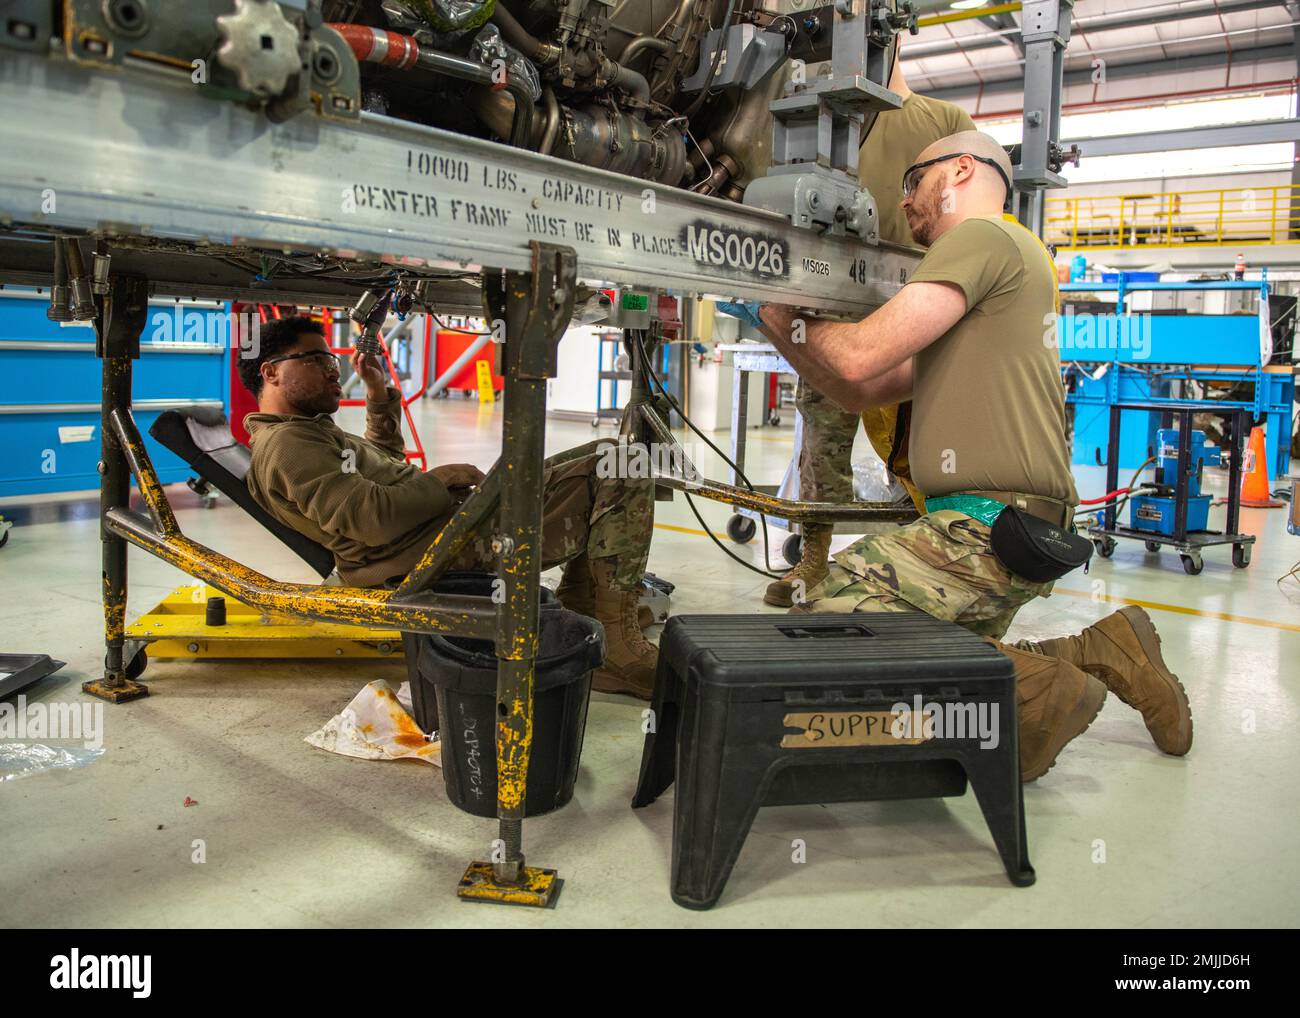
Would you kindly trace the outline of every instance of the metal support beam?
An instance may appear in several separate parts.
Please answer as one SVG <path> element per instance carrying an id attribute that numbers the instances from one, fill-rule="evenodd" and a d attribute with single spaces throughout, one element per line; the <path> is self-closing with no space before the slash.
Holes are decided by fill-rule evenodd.
<path id="1" fill-rule="evenodd" d="M 97 356 L 102 359 L 101 458 L 98 468 L 102 478 L 100 490 L 102 571 L 101 580 L 106 652 L 103 679 L 83 682 L 82 691 L 117 704 L 148 695 L 148 687 L 127 676 L 123 655 L 127 590 L 127 541 L 108 527 L 109 513 L 129 510 L 131 479 L 129 453 L 117 419 L 124 414 L 129 417 L 132 391 L 132 361 L 140 357 L 140 337 L 148 317 L 148 283 L 142 276 L 112 274 L 107 294 L 96 298 Z"/>
<path id="2" fill-rule="evenodd" d="M 1106 78 L 1108 82 L 1161 75 L 1170 75 L 1193 70 L 1226 68 L 1230 62 L 1225 51 L 1172 58 L 1161 61 L 1143 60 L 1121 63 L 1107 61 Z M 1004 77 L 986 79 L 982 88 L 976 83 L 931 89 L 922 83 L 916 89 L 933 98 L 953 102 L 976 99 L 977 95 L 984 99 L 1003 92 L 1019 92 L 1024 78 L 1013 72 Z M 1269 62 L 1291 61 L 1294 57 L 1292 44 L 1234 49 L 1230 66 L 1240 67 Z M 1091 83 L 1093 71 L 1090 65 L 1063 73 L 1063 83 L 1066 87 Z"/>
<path id="3" fill-rule="evenodd" d="M 532 272 L 485 273 L 484 291 L 489 317 L 506 323 L 506 339 L 502 352 L 505 392 L 501 470 L 499 528 L 493 539 L 504 598 L 499 610 L 495 644 L 498 661 L 496 754 L 500 846 L 491 863 L 472 862 L 458 890 L 461 898 L 544 907 L 553 903 L 561 884 L 554 870 L 525 867 L 521 830 L 526 810 L 526 788 L 532 742 L 536 655 L 538 647 L 541 526 L 543 507 L 544 429 L 537 424 L 545 418 L 547 380 L 557 374 L 557 348 L 573 315 L 578 260 L 574 250 L 532 242 Z"/>
<path id="4" fill-rule="evenodd" d="M 1227 14 L 1277 8 L 1278 0 L 1208 0 L 1194 7 L 1187 3 L 1160 4 L 1154 7 L 1073 19 L 1072 29 L 1081 33 L 1111 31 Z M 907 46 L 903 56 L 904 63 L 930 57 L 998 48 L 1008 43 L 1014 44 L 1020 33 L 1012 18 L 1007 18 L 1003 24 L 994 24 L 996 32 L 965 36 L 933 43 L 920 43 Z M 1004 17 L 978 9 L 968 12 L 986 23 L 1002 22 Z M 922 18 L 917 22 L 922 26 L 938 23 L 937 19 Z"/>
<path id="5" fill-rule="evenodd" d="M 1019 30 L 1020 26 L 1009 13 L 1002 13 L 984 16 L 980 18 L 981 23 L 995 30 L 995 34 L 989 38 L 998 43 L 1003 43 L 1011 47 L 1019 58 L 1023 59 L 1025 55 L 1024 43 Z"/>
<path id="6" fill-rule="evenodd" d="M 1300 78 L 1300 3 L 1295 0 L 1288 0 L 1285 7 L 1292 20 L 1293 28 L 1293 51 L 1296 75 Z M 1292 194 L 1290 201 L 1291 206 L 1299 204 L 1295 196 L 1300 193 L 1300 177 L 1300 138 L 1297 138 L 1293 150 L 1293 164 L 1291 176 Z M 1300 239 L 1300 208 L 1293 208 L 1288 231 L 1290 240 Z M 1297 104 L 1293 107 L 1293 115 L 1300 119 L 1300 96 L 1295 96 L 1292 101 Z M 1293 119 L 1292 123 L 1299 122 Z"/>
<path id="7" fill-rule="evenodd" d="M 272 125 L 234 104 L 215 102 L 193 88 L 154 74 L 89 70 L 13 50 L 0 63 L 0 104 L 7 112 L 4 146 L 0 146 L 0 220 L 32 227 L 37 236 L 52 230 L 112 232 L 127 248 L 146 244 L 219 256 L 241 249 L 277 253 L 331 252 L 343 258 L 423 273 L 472 276 L 484 265 L 526 272 L 529 240 L 570 245 L 579 250 L 579 281 L 597 286 L 654 284 L 664 291 L 800 305 L 814 312 L 864 315 L 896 294 L 918 261 L 915 250 L 882 243 L 869 250 L 839 222 L 827 230 L 793 229 L 789 217 L 447 132 L 364 113 L 356 124 L 319 121 L 307 116 Z M 283 270 L 264 287 L 298 289 L 321 278 Z M 836 208 L 828 190 L 819 195 L 818 214 Z M 57 194 L 57 213 L 42 210 L 44 192 Z M 211 151 L 222 151 L 222 173 L 212 174 Z M 101 158 L 106 137 L 113 138 L 114 159 Z M 0 240 L 0 259 L 22 251 Z M 41 187 L 33 187 L 32 166 L 40 166 Z M 177 137 L 195 139 L 194 145 L 176 145 Z M 475 289 L 448 281 L 468 295 Z"/>
<path id="8" fill-rule="evenodd" d="M 1064 187 L 1065 181 L 1060 175 L 1061 156 L 1058 144 L 1062 98 L 1064 53 L 1070 38 L 1070 21 L 1074 0 L 1034 0 L 1024 5 L 1021 24 L 1025 55 L 1023 122 L 1019 164 L 1014 167 L 1013 180 L 1017 194 L 1016 215 L 1020 222 L 1037 235 L 1043 232 L 1043 189 Z"/>
<path id="9" fill-rule="evenodd" d="M 1300 142 L 1300 119 L 1287 119 L 1220 125 L 1137 134 L 1075 139 L 1061 144 L 1067 145 L 1077 144 L 1086 157 L 1096 157 L 1222 147 L 1233 147 L 1284 142 Z"/>

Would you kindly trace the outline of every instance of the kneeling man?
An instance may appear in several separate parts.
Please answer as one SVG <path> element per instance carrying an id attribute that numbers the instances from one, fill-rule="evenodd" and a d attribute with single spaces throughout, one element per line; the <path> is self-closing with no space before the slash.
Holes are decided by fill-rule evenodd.
<path id="1" fill-rule="evenodd" d="M 1061 529 L 1071 526 L 1077 495 L 1070 470 L 1058 354 L 1045 329 L 1056 312 L 1054 268 L 1036 236 L 1001 215 L 1010 198 L 1012 167 L 1001 146 L 980 131 L 963 131 L 929 145 L 903 175 L 901 205 L 916 242 L 929 250 L 905 287 L 861 323 L 807 322 L 804 343 L 791 342 L 795 313 L 789 308 L 763 308 L 764 331 L 808 382 L 851 412 L 913 400 L 910 461 L 913 480 L 925 497 L 926 515 L 898 531 L 862 539 L 835 555 L 827 578 L 807 592 L 801 611 L 923 611 L 994 639 L 1003 637 L 1020 606 L 1051 591 L 1052 584 L 1031 582 L 1009 570 L 991 550 L 992 524 L 1009 505 Z M 1185 690 L 1162 660 L 1159 637 L 1145 611 L 1128 606 L 1073 637 L 998 647 L 1013 660 L 1017 671 L 1022 779 L 1030 782 L 1048 771 L 1067 742 L 1084 731 L 1100 711 L 1108 689 L 1140 712 L 1158 748 L 1175 756 L 1189 752 L 1193 726 Z"/>

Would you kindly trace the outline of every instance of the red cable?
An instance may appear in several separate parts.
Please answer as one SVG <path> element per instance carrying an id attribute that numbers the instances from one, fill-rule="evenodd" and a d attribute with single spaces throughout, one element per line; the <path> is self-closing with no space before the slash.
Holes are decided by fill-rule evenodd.
<path id="1" fill-rule="evenodd" d="M 1078 503 L 1081 506 L 1095 505 L 1111 501 L 1118 496 L 1124 494 L 1128 494 L 1132 489 L 1125 487 L 1116 490 L 1096 499 L 1082 500 Z"/>

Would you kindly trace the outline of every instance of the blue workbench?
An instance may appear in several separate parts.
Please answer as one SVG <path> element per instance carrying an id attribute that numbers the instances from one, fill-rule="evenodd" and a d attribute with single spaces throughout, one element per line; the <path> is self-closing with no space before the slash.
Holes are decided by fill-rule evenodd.
<path id="1" fill-rule="evenodd" d="M 1253 397 L 1238 401 L 1204 401 L 1215 408 L 1238 407 L 1265 421 L 1270 477 L 1285 476 L 1288 471 L 1295 384 L 1294 365 L 1268 365 L 1263 355 L 1270 329 L 1267 279 L 1255 281 L 1171 282 L 1130 282 L 1122 272 L 1118 282 L 1061 284 L 1063 308 L 1059 319 L 1058 348 L 1063 367 L 1076 366 L 1074 386 L 1067 399 L 1074 408 L 1073 462 L 1097 466 L 1105 463 L 1109 440 L 1110 407 L 1118 403 L 1187 403 L 1175 389 L 1180 380 L 1251 383 Z M 1129 309 L 1129 295 L 1141 291 L 1257 291 L 1259 308 L 1256 314 L 1154 314 Z M 1119 444 L 1121 469 L 1135 469 L 1154 452 L 1158 414 L 1125 414 Z M 1100 315 L 1070 313 L 1069 295 L 1116 295 L 1115 312 Z"/>

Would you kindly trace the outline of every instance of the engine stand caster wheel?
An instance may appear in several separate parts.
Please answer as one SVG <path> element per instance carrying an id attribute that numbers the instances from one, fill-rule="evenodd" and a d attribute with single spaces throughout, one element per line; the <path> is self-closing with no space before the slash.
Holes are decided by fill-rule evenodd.
<path id="1" fill-rule="evenodd" d="M 782 547 L 782 555 L 790 566 L 797 566 L 801 560 L 802 544 L 802 539 L 800 534 L 791 534 L 785 540 Z"/>
<path id="2" fill-rule="evenodd" d="M 125 678 L 131 681 L 138 679 L 145 672 L 148 662 L 146 650 L 142 646 L 126 664 L 124 671 Z M 107 671 L 107 655 L 104 664 Z"/>
<path id="3" fill-rule="evenodd" d="M 1185 554 L 1181 554 L 1181 559 L 1184 571 L 1189 575 L 1197 575 L 1201 573 L 1203 569 L 1203 562 L 1202 557 Z"/>
<path id="4" fill-rule="evenodd" d="M 1102 558 L 1109 559 L 1113 554 L 1116 547 L 1116 543 L 1113 539 L 1107 538 L 1100 538 L 1093 541 L 1096 553 Z"/>
<path id="5" fill-rule="evenodd" d="M 1147 541 L 1143 543 L 1146 551 L 1152 553 L 1159 553 L 1161 547 L 1160 543 L 1152 541 Z"/>
<path id="6" fill-rule="evenodd" d="M 9 542 L 9 530 L 7 529 L 0 533 L 0 548 L 4 547 Z"/>
<path id="7" fill-rule="evenodd" d="M 780 414 L 774 411 L 769 414 L 768 421 L 771 426 L 779 426 L 781 422 L 781 418 Z"/>
<path id="8" fill-rule="evenodd" d="M 595 428 L 599 427 L 601 422 L 599 417 L 593 417 L 591 421 L 591 427 Z"/>
<path id="9" fill-rule="evenodd" d="M 755 521 L 739 514 L 735 514 L 729 520 L 726 527 L 726 532 L 733 542 L 740 544 L 745 544 L 751 541 L 755 535 L 757 528 Z"/>
<path id="10" fill-rule="evenodd" d="M 1232 551 L 1232 560 L 1233 564 L 1236 568 L 1243 569 L 1249 565 L 1251 560 L 1251 546 L 1248 544 L 1234 544 Z"/>

